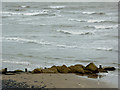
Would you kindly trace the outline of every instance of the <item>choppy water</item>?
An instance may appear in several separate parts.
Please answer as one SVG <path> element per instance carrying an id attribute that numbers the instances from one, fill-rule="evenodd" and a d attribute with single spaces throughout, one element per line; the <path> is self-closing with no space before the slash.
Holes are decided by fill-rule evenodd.
<path id="1" fill-rule="evenodd" d="M 96 62 L 94 63 L 98 65 L 101 64 L 107 66 L 113 66 L 118 67 L 118 11 L 118 7 L 117 3 L 83 3 L 79 2 L 81 3 L 3 3 L 3 8 L 2 17 L 3 21 L 2 25 L 3 29 L 3 55 L 3 68 L 7 67 L 11 70 L 18 68 L 24 69 L 25 67 L 31 70 L 37 67 L 49 67 L 53 65 L 60 65 L 65 64 L 69 66 L 73 64 L 80 63 L 86 65 L 91 62 Z"/>

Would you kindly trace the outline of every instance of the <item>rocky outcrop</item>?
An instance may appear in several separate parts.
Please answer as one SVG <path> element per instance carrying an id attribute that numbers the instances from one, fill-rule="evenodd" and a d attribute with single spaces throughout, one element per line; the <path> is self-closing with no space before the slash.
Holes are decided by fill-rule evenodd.
<path id="1" fill-rule="evenodd" d="M 115 67 L 104 67 L 103 69 L 108 71 L 112 71 L 116 70 Z"/>
<path id="2" fill-rule="evenodd" d="M 65 65 L 61 66 L 58 66 L 56 67 L 59 73 L 70 73 L 72 71 Z"/>
<path id="3" fill-rule="evenodd" d="M 99 71 L 98 72 L 98 67 L 93 63 L 88 64 L 85 68 L 85 70 L 89 70 L 93 72 L 94 73 L 98 73 Z"/>
<path id="4" fill-rule="evenodd" d="M 73 73 L 80 73 L 84 74 L 85 73 L 84 68 L 82 65 L 77 65 L 73 66 L 70 66 L 69 68 L 72 74 Z"/>
<path id="5" fill-rule="evenodd" d="M 41 68 L 37 68 L 33 70 L 32 73 L 42 73 L 42 69 Z"/>

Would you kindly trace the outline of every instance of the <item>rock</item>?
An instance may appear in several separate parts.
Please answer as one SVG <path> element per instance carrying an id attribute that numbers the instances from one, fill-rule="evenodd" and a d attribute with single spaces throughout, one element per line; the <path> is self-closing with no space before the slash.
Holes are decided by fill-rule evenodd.
<path id="1" fill-rule="evenodd" d="M 63 73 L 70 73 L 72 71 L 65 65 L 61 66 L 56 66 L 56 67 L 58 71 L 58 72 Z"/>
<path id="2" fill-rule="evenodd" d="M 56 67 L 52 67 L 48 69 L 54 71 L 54 73 L 58 73 L 58 71 Z"/>
<path id="3" fill-rule="evenodd" d="M 56 72 L 50 69 L 42 69 L 42 73 L 56 73 Z"/>
<path id="4" fill-rule="evenodd" d="M 108 71 L 103 69 L 104 68 L 100 68 L 99 67 L 98 72 L 101 72 L 108 73 Z"/>
<path id="5" fill-rule="evenodd" d="M 85 73 L 83 67 L 80 65 L 76 65 L 74 66 L 70 66 L 69 68 L 71 71 L 71 73 L 83 73 L 81 74 Z"/>
<path id="6" fill-rule="evenodd" d="M 114 67 L 105 67 L 103 68 L 104 70 L 113 71 L 117 69 Z"/>
<path id="7" fill-rule="evenodd" d="M 42 73 L 42 68 L 37 68 L 33 70 L 32 73 Z"/>
<path id="8" fill-rule="evenodd" d="M 25 72 L 21 70 L 16 70 L 14 71 L 15 73 L 20 72 Z"/>
<path id="9" fill-rule="evenodd" d="M 89 70 L 84 70 L 85 74 L 92 74 L 93 72 Z"/>
<path id="10" fill-rule="evenodd" d="M 87 70 L 89 70 L 93 72 L 94 73 L 98 73 L 98 67 L 93 63 L 88 64 L 85 68 Z"/>
<path id="11" fill-rule="evenodd" d="M 0 71 L 1 74 L 5 74 L 5 69 L 3 69 L 1 70 Z"/>
<path id="12" fill-rule="evenodd" d="M 77 64 L 73 66 L 83 67 L 81 68 L 85 69 L 85 66 L 84 66 L 80 64 Z"/>

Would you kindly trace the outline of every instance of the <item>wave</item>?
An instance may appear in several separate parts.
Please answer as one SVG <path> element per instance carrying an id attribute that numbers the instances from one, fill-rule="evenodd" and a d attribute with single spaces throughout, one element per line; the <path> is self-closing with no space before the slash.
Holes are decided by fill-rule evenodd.
<path id="1" fill-rule="evenodd" d="M 82 22 L 95 23 L 101 23 L 108 22 L 112 23 L 116 23 L 118 22 L 104 20 L 91 20 L 93 19 L 89 20 L 85 20 L 73 19 L 68 19 L 69 21 L 73 21 Z"/>
<path id="2" fill-rule="evenodd" d="M 95 14 L 102 15 L 106 13 L 103 12 L 83 12 L 81 13 L 91 15 Z"/>
<path id="3" fill-rule="evenodd" d="M 17 42 L 21 41 L 22 42 L 32 43 L 44 45 L 50 45 L 50 43 L 42 40 L 38 41 L 40 40 L 34 40 L 22 38 L 16 37 L 12 37 L 4 38 L 3 36 L 3 39 L 15 41 L 19 41 Z"/>
<path id="4" fill-rule="evenodd" d="M 98 48 L 95 50 L 101 50 L 108 51 L 112 51 L 114 49 L 110 48 Z"/>
<path id="5" fill-rule="evenodd" d="M 62 9 L 66 6 L 49 6 L 50 8 L 55 9 Z"/>
<path id="6" fill-rule="evenodd" d="M 117 28 L 119 26 L 117 25 L 111 26 L 99 25 L 97 26 L 85 26 L 88 28 L 101 29 L 110 29 Z"/>
<path id="7" fill-rule="evenodd" d="M 63 45 L 56 45 L 57 47 L 68 48 L 77 48 L 77 46 L 73 46 Z"/>
<path id="8" fill-rule="evenodd" d="M 10 63 L 23 65 L 29 65 L 30 63 L 29 62 L 21 61 L 16 61 L 6 60 L 2 60 L 3 63 Z"/>
<path id="9" fill-rule="evenodd" d="M 48 12 L 45 10 L 41 10 L 43 11 L 39 11 L 27 12 L 22 13 L 21 11 L 21 13 L 15 12 L 3 12 L 3 14 L 8 14 L 9 16 L 12 15 L 10 16 L 15 15 L 23 15 L 30 16 L 43 15 L 48 15 Z"/>
<path id="10" fill-rule="evenodd" d="M 30 6 L 19 6 L 22 8 L 30 8 Z"/>
<path id="11" fill-rule="evenodd" d="M 69 34 L 82 35 L 86 35 L 90 34 L 90 35 L 94 33 L 92 32 L 87 31 L 85 32 L 81 32 L 77 31 L 79 32 L 65 30 L 57 30 L 57 31 L 65 34 Z"/>

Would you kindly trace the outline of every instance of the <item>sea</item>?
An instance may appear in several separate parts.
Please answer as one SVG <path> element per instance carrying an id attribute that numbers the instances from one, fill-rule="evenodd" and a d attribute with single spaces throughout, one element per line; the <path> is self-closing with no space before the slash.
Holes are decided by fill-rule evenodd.
<path id="1" fill-rule="evenodd" d="M 26 67 L 28 70 L 32 70 L 35 68 L 46 67 L 50 67 L 54 65 L 63 65 L 63 64 L 68 66 L 78 64 L 88 65 L 90 62 L 94 62 L 98 66 L 100 65 L 105 66 L 110 66 L 118 68 L 116 71 L 107 73 L 105 78 L 99 79 L 107 82 L 112 83 L 117 87 L 118 81 L 118 72 L 119 68 L 118 57 L 118 37 L 119 39 L 118 32 L 118 3 L 108 2 L 3 2 L 2 5 L 2 62 L 2 68 L 8 68 L 8 70 L 13 70 L 20 69 L 24 70 Z"/>

